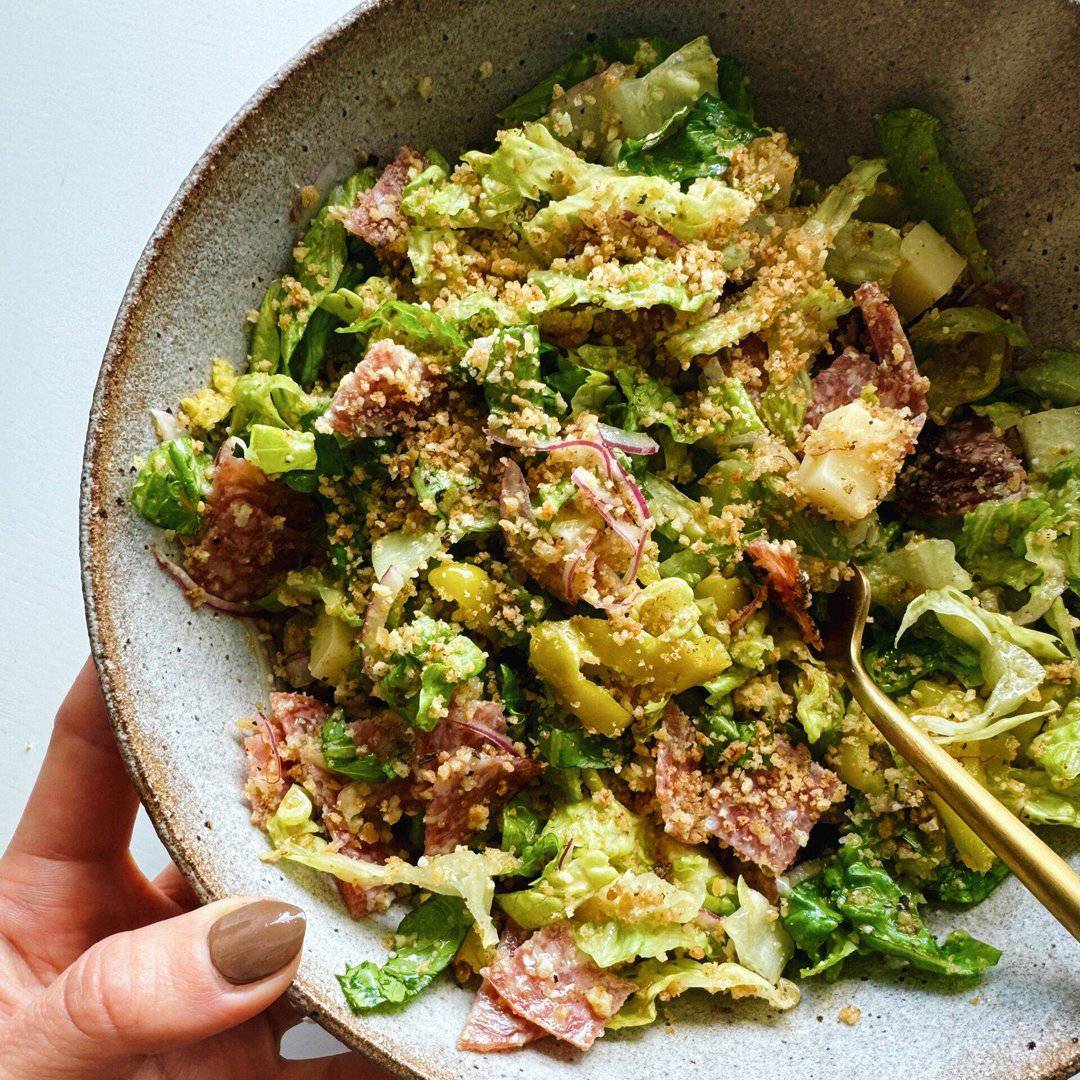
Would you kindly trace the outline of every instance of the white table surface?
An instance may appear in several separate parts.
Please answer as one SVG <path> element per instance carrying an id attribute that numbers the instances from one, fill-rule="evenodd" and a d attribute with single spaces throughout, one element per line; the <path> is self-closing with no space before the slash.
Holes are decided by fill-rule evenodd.
<path id="1" fill-rule="evenodd" d="M 7 844 L 39 768 L 56 707 L 88 652 L 77 553 L 80 467 L 89 403 L 112 321 L 134 265 L 155 224 L 194 161 L 249 95 L 312 37 L 351 7 L 345 0 L 234 0 L 213 4 L 201 0 L 35 0 L 4 6 L 0 61 L 0 189 L 8 205 L 0 215 L 0 291 L 6 313 L 0 384 L 0 669 L 0 851 Z M 154 873 L 167 859 L 144 814 L 140 814 L 133 848 L 142 867 Z"/>

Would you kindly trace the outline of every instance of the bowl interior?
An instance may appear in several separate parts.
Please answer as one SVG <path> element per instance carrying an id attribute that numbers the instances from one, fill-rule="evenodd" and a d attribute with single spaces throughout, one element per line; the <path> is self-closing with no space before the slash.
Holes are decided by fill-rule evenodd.
<path id="1" fill-rule="evenodd" d="M 266 671 L 243 623 L 206 611 L 194 612 L 149 556 L 150 531 L 127 507 L 134 458 L 154 446 L 147 409 L 171 404 L 203 383 L 211 355 L 244 358 L 243 318 L 290 253 L 290 185 L 358 154 L 391 155 L 402 142 L 452 153 L 490 138 L 497 109 L 555 65 L 590 33 L 647 31 L 686 39 L 706 31 L 718 52 L 737 54 L 748 66 L 761 117 L 797 137 L 808 169 L 827 180 L 842 172 L 848 154 L 871 151 L 870 117 L 892 103 L 924 103 L 945 117 L 959 169 L 973 191 L 989 200 L 983 231 L 1003 276 L 1029 290 L 1029 327 L 1037 340 L 1076 339 L 1080 233 L 1077 8 L 1056 0 L 898 2 L 700 3 L 561 2 L 542 5 L 516 0 L 404 0 L 364 5 L 321 38 L 256 96 L 210 149 L 173 202 L 138 266 L 107 352 L 90 423 L 82 506 L 84 576 L 91 636 L 123 750 L 164 841 L 204 897 L 265 892 L 305 905 L 311 915 L 308 944 L 294 996 L 332 1030 L 406 1075 L 485 1078 L 566 1076 L 577 1056 L 552 1047 L 503 1056 L 461 1055 L 453 1048 L 471 997 L 450 985 L 437 985 L 402 1013 L 354 1018 L 339 996 L 334 976 L 347 963 L 380 956 L 387 924 L 349 921 L 331 887 L 311 873 L 261 864 L 265 844 L 240 798 L 242 760 L 233 725 L 267 694 Z M 786 1080 L 874 1075 L 1066 1077 L 1080 1064 L 1080 978 L 1074 941 L 1012 880 L 976 911 L 947 919 L 1006 949 L 1001 965 L 979 984 L 935 985 L 910 973 L 856 973 L 832 985 L 805 984 L 803 1006 L 780 1017 L 752 1004 L 692 996 L 669 1009 L 674 1025 L 604 1039 L 585 1058 L 591 1076 L 675 1078 L 709 1063 Z M 851 1002 L 862 1008 L 861 1025 L 838 1025 L 837 1010 Z M 430 101 L 416 87 L 431 78 Z"/>

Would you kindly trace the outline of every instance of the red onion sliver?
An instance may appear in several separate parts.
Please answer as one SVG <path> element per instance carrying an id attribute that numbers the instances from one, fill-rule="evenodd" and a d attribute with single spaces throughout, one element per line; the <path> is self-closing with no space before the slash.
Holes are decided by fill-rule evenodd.
<path id="1" fill-rule="evenodd" d="M 651 455 L 657 453 L 660 445 L 650 436 L 641 432 L 629 432 L 622 429 L 599 423 L 598 429 L 604 441 L 608 446 L 632 455 Z"/>
<path id="2" fill-rule="evenodd" d="M 404 574 L 395 566 L 390 566 L 373 589 L 366 610 L 360 638 L 363 651 L 363 665 L 365 673 L 370 676 L 374 664 L 377 658 L 379 635 L 384 628 L 392 607 L 405 582 Z"/>
<path id="3" fill-rule="evenodd" d="M 531 494 L 521 468 L 514 461 L 508 460 L 504 467 L 500 491 L 500 511 L 504 519 L 512 521 L 522 517 L 533 522 L 535 518 L 531 502 Z"/>
<path id="4" fill-rule="evenodd" d="M 208 592 L 191 577 L 180 565 L 160 551 L 156 545 L 151 545 L 151 552 L 158 563 L 189 597 L 193 595 L 204 605 L 215 610 L 242 617 L 251 617 L 266 616 L 268 613 L 253 605 L 231 601 Z"/>
<path id="5" fill-rule="evenodd" d="M 593 507 L 618 536 L 625 541 L 632 550 L 639 546 L 639 531 L 615 516 L 615 509 L 621 509 L 618 504 L 600 485 L 592 473 L 582 467 L 576 467 L 571 474 L 571 479 L 575 484 L 588 498 Z"/>
<path id="6" fill-rule="evenodd" d="M 485 725 L 465 720 L 456 719 L 449 721 L 462 728 L 471 731 L 492 744 L 516 757 L 520 756 L 510 739 L 506 736 Z"/>
<path id="7" fill-rule="evenodd" d="M 263 728 L 276 764 L 276 775 L 272 781 L 276 784 L 284 778 L 284 768 L 279 749 L 277 737 L 269 720 L 264 713 L 258 711 L 257 716 Z"/>

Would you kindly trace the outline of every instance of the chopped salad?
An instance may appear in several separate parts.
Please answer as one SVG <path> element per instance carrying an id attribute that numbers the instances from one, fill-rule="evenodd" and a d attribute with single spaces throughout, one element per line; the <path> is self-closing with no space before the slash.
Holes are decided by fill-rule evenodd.
<path id="1" fill-rule="evenodd" d="M 329 191 L 300 190 L 302 225 L 292 264 L 251 314 L 247 362 L 214 359 L 209 382 L 171 412 L 153 412 L 161 442 L 139 466 L 131 502 L 171 542 L 154 553 L 194 603 L 256 621 L 269 644 L 278 688 L 242 725 L 252 819 L 268 836 L 267 858 L 332 875 L 355 918 L 407 902 L 389 958 L 342 965 L 341 990 L 355 1012 L 402 1005 L 448 970 L 476 996 L 458 1045 L 471 1051 L 509 1050 L 548 1036 L 586 1050 L 603 1032 L 652 1023 L 661 1004 L 691 989 L 761 999 L 780 1011 L 800 1001 L 795 979 L 832 978 L 867 954 L 938 976 L 973 977 L 999 962 L 999 949 L 958 929 L 939 940 L 923 922 L 926 904 L 963 908 L 982 902 L 1007 874 L 989 850 L 893 753 L 818 654 L 820 604 L 857 562 L 873 581 L 866 661 L 878 684 L 1008 806 L 1030 823 L 1080 826 L 1080 664 L 1074 612 L 1080 593 L 1080 353 L 1034 347 L 1021 322 L 1023 294 L 996 277 L 936 117 L 910 107 L 875 118 L 878 149 L 830 187 L 804 171 L 788 136 L 756 113 L 743 69 L 708 42 L 616 37 L 594 40 L 503 111 L 496 140 L 454 162 L 407 146 L 388 163 L 363 167 Z"/>

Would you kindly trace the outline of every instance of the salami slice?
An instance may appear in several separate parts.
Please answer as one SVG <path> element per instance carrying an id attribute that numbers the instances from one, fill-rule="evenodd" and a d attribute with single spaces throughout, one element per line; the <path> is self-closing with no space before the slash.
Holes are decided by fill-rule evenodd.
<path id="1" fill-rule="evenodd" d="M 257 466 L 243 459 L 227 455 L 217 460 L 211 492 L 206 496 L 202 528 L 194 543 L 188 546 L 185 553 L 186 568 L 194 581 L 208 592 L 231 601 L 254 600 L 266 594 L 282 574 L 298 567 L 309 552 L 318 515 L 313 500 L 266 476 Z"/>
<path id="2" fill-rule="evenodd" d="M 458 1049 L 482 1052 L 493 1052 L 515 1049 L 544 1036 L 545 1032 L 530 1022 L 518 1016 L 508 1007 L 485 977 L 480 987 L 465 1025 L 459 1037 Z M 509 960 L 527 937 L 515 924 L 509 923 L 501 935 L 496 957 Z"/>
<path id="3" fill-rule="evenodd" d="M 816 429 L 824 415 L 858 398 L 864 388 L 874 382 L 878 367 L 868 356 L 849 346 L 831 365 L 813 377 L 813 397 L 805 416 L 805 424 Z"/>
<path id="4" fill-rule="evenodd" d="M 363 360 L 342 378 L 327 411 L 317 422 L 317 428 L 328 433 L 336 433 L 348 438 L 379 436 L 403 432 L 415 424 L 422 407 L 441 385 L 435 373 L 409 349 L 388 339 L 381 339 L 371 344 Z"/>
<path id="5" fill-rule="evenodd" d="M 565 924 L 556 924 L 537 931 L 510 956 L 498 956 L 487 971 L 488 982 L 514 1013 L 551 1035 L 582 1050 L 589 1049 L 634 989 L 633 984 L 599 967 L 577 947 Z"/>
<path id="6" fill-rule="evenodd" d="M 995 432 L 990 421 L 976 419 L 953 424 L 940 433 L 930 446 L 920 451 L 898 478 L 895 498 L 908 511 L 923 518 L 938 519 L 960 516 L 986 501 L 1018 494 L 1026 487 L 1026 470 L 1010 449 Z"/>
<path id="7" fill-rule="evenodd" d="M 367 191 L 362 193 L 344 221 L 346 230 L 365 240 L 381 254 L 399 247 L 407 231 L 407 223 L 401 211 L 401 200 L 404 187 L 424 168 L 424 157 L 412 147 L 403 147 L 386 167 L 377 182 Z"/>
<path id="8" fill-rule="evenodd" d="M 702 774 L 696 730 L 682 711 L 669 704 L 656 754 L 656 791 L 666 831 L 687 843 L 701 843 L 712 835 L 740 856 L 776 874 L 789 867 L 823 813 L 844 795 L 845 787 L 834 774 L 813 761 L 806 746 L 795 746 L 775 732 L 770 745 L 756 750 L 757 764 L 743 768 L 731 766 L 709 775 Z"/>
<path id="9" fill-rule="evenodd" d="M 927 412 L 926 392 L 929 382 L 919 374 L 914 355 L 897 312 L 876 282 L 869 282 L 859 286 L 854 295 L 862 313 L 875 351 L 881 361 L 875 379 L 880 404 L 897 409 L 908 407 L 914 417 Z"/>

